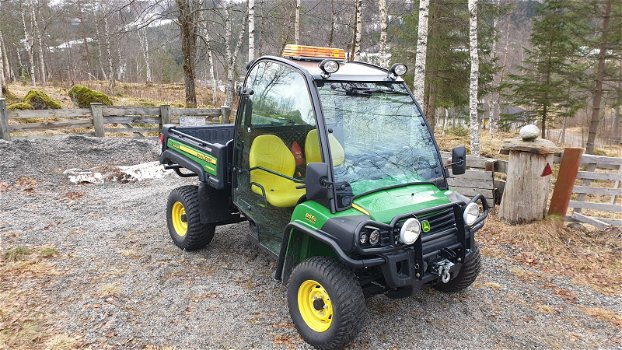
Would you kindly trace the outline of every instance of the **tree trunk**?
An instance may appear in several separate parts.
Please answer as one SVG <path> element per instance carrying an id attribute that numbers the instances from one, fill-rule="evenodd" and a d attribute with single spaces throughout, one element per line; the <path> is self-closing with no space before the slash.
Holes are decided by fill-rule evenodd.
<path id="1" fill-rule="evenodd" d="M 178 18 L 181 34 L 181 39 L 183 58 L 183 64 L 185 87 L 186 107 L 195 108 L 197 105 L 195 85 L 195 63 L 196 51 L 195 18 L 196 14 L 192 5 L 192 0 L 176 0 L 179 10 Z"/>
<path id="2" fill-rule="evenodd" d="M 103 76 L 104 80 L 108 80 L 108 75 L 106 72 L 106 70 L 102 60 L 103 57 L 101 43 L 102 39 L 101 34 L 99 30 L 99 27 L 97 17 L 95 13 L 93 13 L 93 21 L 95 26 L 97 41 L 98 61 L 101 72 Z"/>
<path id="3" fill-rule="evenodd" d="M 108 20 L 107 13 L 104 17 L 104 29 L 105 43 L 108 62 L 108 67 L 109 89 L 111 93 L 116 84 L 115 82 L 113 62 L 112 51 L 111 47 Z"/>
<path id="4" fill-rule="evenodd" d="M 0 32 L 0 48 L 4 54 L 3 57 L 4 73 L 5 81 L 9 82 L 14 81 L 14 75 L 12 70 L 11 69 L 8 52 L 6 48 L 3 35 L 1 31 Z"/>
<path id="5" fill-rule="evenodd" d="M 388 67 L 388 61 L 386 45 L 387 43 L 387 13 L 386 0 L 378 0 L 380 16 L 380 50 L 379 48 L 380 63 L 382 67 Z"/>
<path id="6" fill-rule="evenodd" d="M 294 29 L 295 43 L 296 45 L 300 44 L 300 12 L 301 0 L 296 0 Z"/>
<path id="7" fill-rule="evenodd" d="M 254 0 L 248 0 L 248 44 L 249 48 L 248 59 L 249 62 L 253 60 L 255 56 L 255 31 L 254 16 L 255 18 L 254 11 Z"/>
<path id="8" fill-rule="evenodd" d="M 4 55 L 5 55 L 1 45 L 0 46 L 0 98 L 2 98 L 6 83 L 4 71 Z"/>
<path id="9" fill-rule="evenodd" d="M 478 157 L 480 153 L 479 126 L 478 111 L 478 94 L 479 72 L 478 44 L 477 37 L 478 21 L 477 12 L 478 0 L 468 0 L 469 15 L 469 19 L 470 57 L 471 66 L 470 73 L 469 102 L 470 113 L 469 114 L 469 121 L 471 133 L 471 154 Z"/>
<path id="10" fill-rule="evenodd" d="M 207 50 L 209 69 L 209 73 L 212 84 L 212 105 L 216 106 L 216 98 L 217 84 L 215 75 L 214 71 L 214 67 L 213 56 L 210 39 L 209 32 L 208 22 L 206 20 L 205 27 L 205 33 Z"/>
<path id="11" fill-rule="evenodd" d="M 35 3 L 36 2 L 32 1 L 31 6 L 31 15 L 32 19 L 31 20 L 33 24 L 33 32 L 37 39 L 38 53 L 39 65 L 40 83 L 45 86 L 46 80 L 46 73 L 44 56 L 42 40 L 42 35 L 41 35 L 37 18 L 35 8 Z"/>
<path id="12" fill-rule="evenodd" d="M 33 47 L 33 41 L 31 33 L 29 33 L 26 25 L 25 14 L 25 10 L 22 8 L 21 15 L 24 33 L 24 37 L 26 49 L 28 54 L 30 66 L 29 67 L 29 72 L 32 86 L 36 86 L 35 69 L 35 63 Z"/>
<path id="13" fill-rule="evenodd" d="M 508 19 L 506 26 L 506 33 L 504 51 L 502 64 L 498 75 L 497 90 L 495 94 L 494 108 L 493 113 L 493 122 L 491 122 L 490 130 L 491 136 L 493 132 L 497 127 L 497 124 L 500 119 L 501 101 L 501 87 L 504 81 L 505 77 L 506 70 L 508 62 L 509 42 L 509 33 L 510 35 L 509 25 L 510 21 Z"/>
<path id="14" fill-rule="evenodd" d="M 617 106 L 615 110 L 615 114 L 613 122 L 613 141 L 612 139 L 614 145 L 619 145 L 622 141 L 622 137 L 621 133 L 620 126 L 622 115 L 622 57 L 619 63 L 619 76 L 617 94 L 618 92 L 618 97 Z"/>
<path id="15" fill-rule="evenodd" d="M 600 43 L 595 86 L 593 92 L 593 98 L 592 111 L 585 154 L 593 154 L 596 136 L 600 120 L 600 113 L 603 90 L 603 81 L 605 65 L 605 58 L 608 47 L 608 37 L 609 23 L 612 5 L 612 0 L 608 0 L 605 5 Z"/>
<path id="16" fill-rule="evenodd" d="M 333 46 L 334 36 L 335 19 L 336 15 L 334 7 L 334 0 L 331 0 L 331 21 L 329 34 L 328 45 L 326 46 L 331 47 Z"/>
<path id="17" fill-rule="evenodd" d="M 246 26 L 244 24 L 240 30 L 235 48 L 234 47 L 233 53 L 230 48 L 231 34 L 231 20 L 230 16 L 231 12 L 228 8 L 226 11 L 227 19 L 227 26 L 228 40 L 226 51 L 227 49 L 227 60 L 228 64 L 227 71 L 227 92 L 226 97 L 225 106 L 230 107 L 232 106 L 234 90 L 234 78 L 235 68 L 239 54 L 240 49 L 242 45 L 243 38 L 246 30 Z M 242 23 L 247 23 L 249 13 L 247 10 L 246 14 L 245 19 Z"/>
<path id="18" fill-rule="evenodd" d="M 141 45 L 145 62 L 146 72 L 146 84 L 152 84 L 152 74 L 150 61 L 149 42 L 147 32 L 145 28 L 144 28 L 137 31 Z"/>
<path id="19" fill-rule="evenodd" d="M 356 21 L 355 26 L 355 31 L 353 47 L 353 59 L 356 61 L 360 60 L 360 49 L 362 34 L 362 0 L 355 0 L 355 17 Z"/>
<path id="20" fill-rule="evenodd" d="M 416 52 L 416 58 L 414 72 L 413 93 L 417 101 L 423 106 L 425 90 L 426 59 L 427 50 L 428 22 L 429 0 L 419 0 L 419 15 L 418 30 Z M 427 111 L 424 108 L 424 115 Z"/>

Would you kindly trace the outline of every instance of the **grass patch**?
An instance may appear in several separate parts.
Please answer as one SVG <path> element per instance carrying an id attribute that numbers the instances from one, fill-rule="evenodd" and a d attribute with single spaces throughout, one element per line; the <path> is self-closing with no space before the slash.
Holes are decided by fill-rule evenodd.
<path id="1" fill-rule="evenodd" d="M 618 327 L 622 327 L 622 315 L 618 314 L 610 310 L 601 308 L 589 307 L 581 307 L 582 312 L 588 315 L 603 321 L 608 322 Z"/>
<path id="2" fill-rule="evenodd" d="M 32 252 L 29 248 L 21 246 L 20 246 L 9 249 L 7 252 L 5 252 L 4 256 L 5 260 L 6 260 L 10 262 L 16 262 L 22 260 L 28 255 Z"/>
<path id="3" fill-rule="evenodd" d="M 58 250 L 54 247 L 43 247 L 38 252 L 41 257 L 48 258 L 58 255 Z"/>

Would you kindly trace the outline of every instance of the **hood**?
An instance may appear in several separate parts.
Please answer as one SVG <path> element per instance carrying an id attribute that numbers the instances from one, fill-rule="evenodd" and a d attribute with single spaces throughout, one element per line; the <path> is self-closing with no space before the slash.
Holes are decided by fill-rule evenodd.
<path id="1" fill-rule="evenodd" d="M 444 204 L 451 203 L 443 191 L 439 190 L 436 186 L 429 184 L 415 184 L 407 186 L 374 192 L 354 200 L 353 207 L 357 209 L 362 209 L 367 212 L 371 219 L 380 222 L 389 223 L 395 216 L 417 211 Z"/>

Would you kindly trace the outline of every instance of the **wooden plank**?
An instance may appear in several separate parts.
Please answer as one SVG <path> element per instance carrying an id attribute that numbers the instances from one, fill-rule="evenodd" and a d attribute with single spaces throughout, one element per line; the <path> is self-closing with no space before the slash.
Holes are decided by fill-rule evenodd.
<path id="1" fill-rule="evenodd" d="M 604 203 L 587 202 L 583 201 L 571 200 L 569 206 L 569 207 L 573 208 L 586 209 L 590 209 L 603 211 L 617 213 L 622 213 L 622 206 L 614 204 Z"/>
<path id="2" fill-rule="evenodd" d="M 479 157 L 475 157 L 467 154 L 467 168 L 473 168 L 486 169 L 487 163 L 497 161 L 493 158 Z M 450 162 L 451 156 L 451 152 L 441 151 L 441 156 L 446 164 Z"/>
<path id="3" fill-rule="evenodd" d="M 170 124 L 170 105 L 163 105 L 161 106 L 160 107 L 160 127 L 164 126 L 162 125 Z"/>
<path id="4" fill-rule="evenodd" d="M 66 109 L 44 110 L 14 110 L 9 112 L 9 118 L 13 119 L 38 118 L 44 119 L 49 118 L 77 118 L 90 117 L 91 113 L 90 109 L 86 108 L 82 108 L 80 109 Z"/>
<path id="5" fill-rule="evenodd" d="M 589 224 L 596 227 L 600 229 L 604 229 L 610 226 L 610 224 L 599 219 L 578 213 L 573 213 L 570 217 L 578 221 Z"/>
<path id="6" fill-rule="evenodd" d="M 485 190 L 466 187 L 462 187 L 450 186 L 449 189 L 457 192 L 463 195 L 470 197 L 474 196 L 478 194 L 482 194 L 489 202 L 489 204 L 490 204 L 494 203 L 493 194 L 491 190 Z"/>
<path id="7" fill-rule="evenodd" d="M 494 188 L 494 184 L 492 180 L 488 181 L 485 181 L 459 178 L 448 178 L 448 183 L 450 187 L 453 186 L 471 188 L 476 188 L 484 190 L 491 190 Z"/>
<path id="8" fill-rule="evenodd" d="M 607 223 L 614 226 L 622 227 L 622 219 L 618 219 L 602 218 L 598 218 L 599 220 Z"/>
<path id="9" fill-rule="evenodd" d="M 617 174 L 611 173 L 602 173 L 583 171 L 579 171 L 577 177 L 579 179 L 599 180 L 616 181 L 622 181 L 622 173 Z"/>
<path id="10" fill-rule="evenodd" d="M 126 116 L 122 117 L 116 116 L 109 116 L 104 118 L 104 123 L 107 124 L 137 124 L 135 123 L 142 124 L 160 124 L 160 117 L 153 117 L 131 116 Z"/>
<path id="11" fill-rule="evenodd" d="M 152 132 L 159 132 L 162 130 L 159 128 L 107 128 L 103 129 L 107 132 L 118 133 L 133 133 Z"/>
<path id="12" fill-rule="evenodd" d="M 615 189 L 621 188 L 620 187 L 621 181 L 619 180 L 617 181 L 616 181 L 613 187 Z M 616 200 L 617 195 L 613 195 L 610 201 L 610 204 L 613 204 L 617 201 Z M 622 164 L 618 169 L 618 175 L 622 175 Z"/>
<path id="13" fill-rule="evenodd" d="M 103 124 L 103 112 L 102 108 L 103 104 L 99 103 L 91 103 L 91 114 L 93 118 L 93 123 L 95 131 L 95 136 L 98 137 L 103 137 L 105 136 L 105 132 Z"/>
<path id="14" fill-rule="evenodd" d="M 29 123 L 24 123 L 10 126 L 11 130 L 17 131 L 22 130 L 36 130 L 47 129 L 70 128 L 92 128 L 94 123 L 90 120 L 84 120 L 77 120 L 57 121 L 51 122 Z"/>
<path id="15" fill-rule="evenodd" d="M 573 186 L 573 193 L 584 194 L 606 195 L 617 196 L 622 195 L 622 189 L 614 188 L 602 188 L 598 187 L 578 186 Z"/>
<path id="16" fill-rule="evenodd" d="M 586 164 L 609 165 L 614 165 L 618 166 L 622 165 L 622 158 L 612 157 L 598 156 L 586 154 L 584 154 L 581 159 L 581 164 Z"/>
<path id="17" fill-rule="evenodd" d="M 179 117 L 180 116 L 198 116 L 219 117 L 221 114 L 221 109 L 209 109 L 187 108 L 170 108 L 170 115 Z"/>
<path id="18" fill-rule="evenodd" d="M 160 111 L 160 107 L 139 107 L 117 106 L 104 106 L 103 109 L 103 116 L 117 116 L 140 115 L 159 115 Z"/>
<path id="19" fill-rule="evenodd" d="M 8 118 L 9 118 L 7 109 L 6 108 L 6 102 L 4 98 L 0 98 L 0 139 L 3 139 L 9 141 L 11 140 L 10 133 L 10 131 L 8 123 Z M 1 71 L 0 74 L 2 74 Z"/>
<path id="20" fill-rule="evenodd" d="M 473 180 L 489 181 L 493 181 L 492 171 L 472 170 L 466 170 L 465 174 L 457 175 L 453 175 L 451 172 L 451 168 L 450 170 L 450 177 L 456 177 L 454 178 Z"/>

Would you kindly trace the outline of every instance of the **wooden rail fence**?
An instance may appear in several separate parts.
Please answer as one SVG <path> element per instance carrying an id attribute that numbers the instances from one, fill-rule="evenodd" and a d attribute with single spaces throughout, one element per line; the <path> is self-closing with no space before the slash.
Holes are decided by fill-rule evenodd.
<path id="1" fill-rule="evenodd" d="M 0 99 L 0 139 L 10 140 L 12 132 L 58 129 L 87 129 L 86 133 L 99 137 L 104 137 L 107 133 L 132 133 L 159 132 L 164 124 L 179 124 L 180 117 L 184 116 L 204 117 L 213 122 L 227 123 L 231 112 L 230 107 L 224 107 L 212 109 L 186 108 L 175 108 L 168 105 L 163 105 L 159 107 L 144 107 L 106 106 L 95 102 L 88 108 L 45 110 L 17 110 L 7 111 L 5 99 Z M 10 124 L 8 120 L 20 120 L 24 122 L 16 124 Z M 123 126 L 123 128 L 112 128 L 114 124 Z M 33 119 L 41 119 L 44 121 L 29 122 Z"/>

